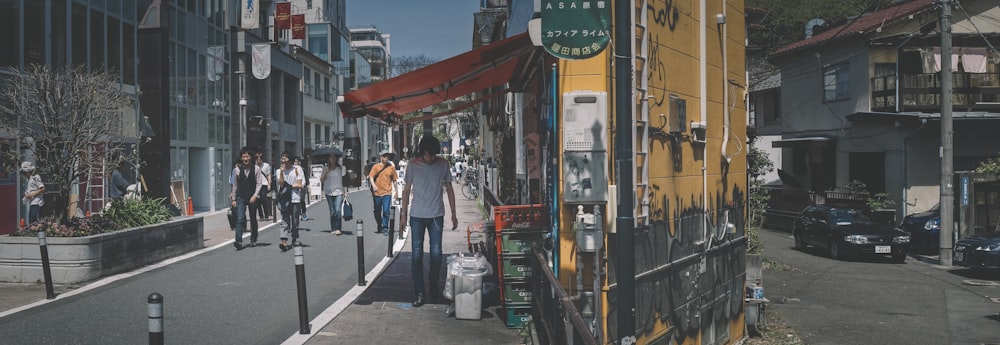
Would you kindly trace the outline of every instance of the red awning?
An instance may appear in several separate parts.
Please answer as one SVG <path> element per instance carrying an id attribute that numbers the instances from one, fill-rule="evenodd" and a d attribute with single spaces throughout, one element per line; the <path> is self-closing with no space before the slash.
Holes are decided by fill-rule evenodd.
<path id="1" fill-rule="evenodd" d="M 398 123 L 402 121 L 402 115 L 422 109 L 426 107 L 492 87 L 496 87 L 521 77 L 533 51 L 538 50 L 531 43 L 528 34 L 524 33 L 476 49 L 405 74 L 344 94 L 340 107 L 346 118 L 372 116 L 391 123 Z M 517 87 L 511 86 L 516 92 Z"/>

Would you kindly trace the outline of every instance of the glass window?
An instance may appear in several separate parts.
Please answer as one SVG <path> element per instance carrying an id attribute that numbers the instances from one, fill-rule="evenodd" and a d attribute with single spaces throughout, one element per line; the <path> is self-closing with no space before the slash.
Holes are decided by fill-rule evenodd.
<path id="1" fill-rule="evenodd" d="M 72 42 L 70 43 L 72 47 L 72 64 L 75 66 L 83 66 L 87 64 L 88 60 L 88 41 L 87 37 L 88 15 L 86 7 L 80 4 L 74 3 L 72 6 Z"/>
<path id="2" fill-rule="evenodd" d="M 119 20 L 113 17 L 108 17 L 108 23 L 107 38 L 106 42 L 108 42 L 108 68 L 115 71 L 120 74 L 122 67 L 120 53 L 121 55 L 120 32 L 120 24 Z"/>
<path id="3" fill-rule="evenodd" d="M 827 101 L 845 99 L 849 97 L 849 92 L 848 88 L 849 82 L 849 65 L 845 62 L 824 68 L 824 100 Z"/>
<path id="4" fill-rule="evenodd" d="M 123 29 L 123 57 L 122 64 L 123 79 L 126 84 L 138 85 L 135 72 L 136 72 L 135 51 L 136 28 L 131 24 L 124 24 Z"/>
<path id="5" fill-rule="evenodd" d="M 90 48 L 90 65 L 92 70 L 100 70 L 105 68 L 105 42 L 104 15 L 96 10 L 90 12 L 90 33 L 91 41 L 89 46 Z"/>
<path id="6" fill-rule="evenodd" d="M 25 64 L 29 64 L 33 63 L 40 64 L 45 64 L 45 30 L 44 26 L 45 20 L 44 2 L 38 1 L 29 1 L 25 3 L 24 12 L 24 25 Z"/>
<path id="7" fill-rule="evenodd" d="M 0 55 L 0 66 L 18 66 L 21 53 L 18 41 L 19 33 L 19 11 L 18 0 L 0 0 L 0 46 L 5 47 L 6 52 Z"/>
<path id="8" fill-rule="evenodd" d="M 53 0 L 52 9 L 52 26 L 51 30 L 52 52 L 52 61 L 55 66 L 66 66 L 68 61 L 68 51 L 67 32 L 68 28 L 67 23 L 67 5 L 65 0 Z"/>

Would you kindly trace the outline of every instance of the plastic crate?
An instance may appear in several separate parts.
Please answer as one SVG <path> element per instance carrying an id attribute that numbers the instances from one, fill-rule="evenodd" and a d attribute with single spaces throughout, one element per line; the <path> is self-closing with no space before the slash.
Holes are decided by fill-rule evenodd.
<path id="1" fill-rule="evenodd" d="M 523 303 L 530 304 L 533 299 L 533 295 L 530 284 L 526 282 L 510 281 L 503 284 L 503 292 L 501 297 L 504 303 L 511 304 Z"/>
<path id="2" fill-rule="evenodd" d="M 529 257 L 502 257 L 502 274 L 505 281 L 509 279 L 525 279 L 532 276 L 532 269 Z"/>
<path id="3" fill-rule="evenodd" d="M 531 306 L 523 304 L 513 304 L 504 306 L 506 316 L 505 317 L 505 323 L 508 328 L 517 329 L 521 328 L 527 321 L 528 323 L 531 316 Z"/>
<path id="4" fill-rule="evenodd" d="M 530 205 L 509 205 L 497 206 L 493 208 L 495 228 L 497 232 L 510 229 L 539 228 L 546 229 L 550 227 L 548 214 L 548 210 L 543 204 L 532 204 Z"/>
<path id="5" fill-rule="evenodd" d="M 502 232 L 498 238 L 499 243 L 496 245 L 502 255 L 517 255 L 521 256 L 529 254 L 531 250 L 532 244 L 536 243 L 540 244 L 544 239 L 545 234 L 544 229 L 536 229 L 539 231 L 523 232 L 510 232 L 506 231 Z"/>

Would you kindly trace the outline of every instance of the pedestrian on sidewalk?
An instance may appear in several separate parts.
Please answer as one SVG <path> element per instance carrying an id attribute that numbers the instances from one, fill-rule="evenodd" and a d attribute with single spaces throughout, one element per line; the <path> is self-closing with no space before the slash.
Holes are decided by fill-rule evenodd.
<path id="1" fill-rule="evenodd" d="M 265 220 L 271 219 L 271 215 L 272 207 L 270 193 L 271 192 L 272 178 L 273 171 L 271 165 L 267 162 L 263 160 L 263 155 L 262 151 L 257 151 L 255 159 L 257 165 L 264 176 L 263 184 L 260 193 L 260 201 L 258 204 L 257 211 L 262 219 Z"/>
<path id="2" fill-rule="evenodd" d="M 242 235 L 246 228 L 247 219 L 247 210 L 249 206 L 251 236 L 250 241 L 250 246 L 255 248 L 258 237 L 258 228 L 257 213 L 255 209 L 264 177 L 259 168 L 253 161 L 250 148 L 242 148 L 240 152 L 240 164 L 234 168 L 232 175 L 234 177 L 232 185 L 232 191 L 230 196 L 231 202 L 231 207 L 235 208 L 236 223 L 234 247 L 238 250 L 242 250 Z"/>
<path id="3" fill-rule="evenodd" d="M 394 167 L 389 161 L 392 153 L 385 151 L 380 154 L 380 163 L 375 164 L 371 169 L 368 177 L 373 199 L 373 209 L 377 227 L 375 232 L 376 234 L 383 233 L 388 236 L 389 215 L 393 194 L 393 184 L 399 178 Z"/>
<path id="4" fill-rule="evenodd" d="M 343 178 L 346 174 L 346 170 L 343 166 L 339 164 L 339 156 L 332 154 L 328 156 L 328 164 L 324 169 L 320 177 L 322 189 L 326 197 L 330 214 L 331 233 L 338 236 L 342 234 L 342 225 L 341 210 L 345 196 L 346 197 L 343 184 Z"/>
<path id="5" fill-rule="evenodd" d="M 21 200 L 29 206 L 27 225 L 39 221 L 41 209 L 44 205 L 44 200 L 43 196 L 45 191 L 45 186 L 40 175 L 35 173 L 35 167 L 34 163 L 25 161 L 21 165 L 20 170 L 23 176 L 28 177 L 27 187 Z"/>
<path id="6" fill-rule="evenodd" d="M 299 208 L 302 198 L 302 189 L 304 185 L 304 173 L 300 167 L 293 165 L 294 156 L 290 151 L 284 151 L 280 157 L 281 167 L 279 171 L 277 184 L 281 189 L 280 195 L 278 200 L 285 226 L 282 230 L 280 235 L 281 243 L 278 248 L 285 252 L 292 247 L 287 242 L 291 236 L 292 245 L 301 246 L 301 242 L 299 242 Z"/>
<path id="7" fill-rule="evenodd" d="M 412 304 L 415 308 L 425 304 L 423 270 L 423 247 L 425 230 L 430 237 L 430 268 L 429 272 L 431 295 L 431 300 L 437 299 L 443 291 L 438 287 L 439 275 L 442 267 L 442 235 L 445 210 L 441 190 L 443 186 L 447 194 L 451 209 L 453 230 L 458 229 L 455 195 L 452 185 L 452 177 L 449 164 L 446 160 L 437 156 L 440 151 L 440 142 L 432 136 L 424 136 L 418 145 L 416 158 L 410 161 L 404 178 L 405 184 L 402 197 L 402 207 L 400 216 L 401 228 L 405 229 L 407 223 L 411 224 L 411 274 L 413 279 L 416 298 Z M 414 194 L 412 210 L 409 207 L 411 190 Z"/>
<path id="8" fill-rule="evenodd" d="M 306 214 L 308 204 L 309 194 L 309 174 L 303 173 L 304 179 L 302 191 L 302 195 L 300 205 L 301 221 L 308 221 L 309 219 Z M 302 160 L 299 158 L 295 158 L 294 165 L 304 172 L 304 170 L 302 167 Z"/>

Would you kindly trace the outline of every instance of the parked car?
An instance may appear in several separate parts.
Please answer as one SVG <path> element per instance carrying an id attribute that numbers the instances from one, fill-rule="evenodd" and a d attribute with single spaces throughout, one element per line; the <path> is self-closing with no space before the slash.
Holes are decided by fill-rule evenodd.
<path id="1" fill-rule="evenodd" d="M 883 224 L 872 219 L 870 212 L 861 208 L 851 207 L 838 207 L 814 204 L 805 208 L 793 222 L 793 233 L 796 248 L 802 250 L 811 245 L 827 249 L 831 258 L 842 259 L 859 255 L 888 255 L 897 263 L 903 263 L 910 250 L 910 236 L 888 224 Z"/>
<path id="2" fill-rule="evenodd" d="M 979 234 L 964 238 L 956 242 L 954 252 L 953 262 L 958 265 L 973 268 L 996 269 L 1000 269 L 1000 232 L 992 232 Z"/>
<path id="3" fill-rule="evenodd" d="M 939 203 L 927 211 L 915 213 L 905 216 L 899 226 L 901 230 L 910 234 L 911 238 L 911 243 L 914 251 L 933 252 L 938 251 L 940 237 L 940 216 Z"/>

